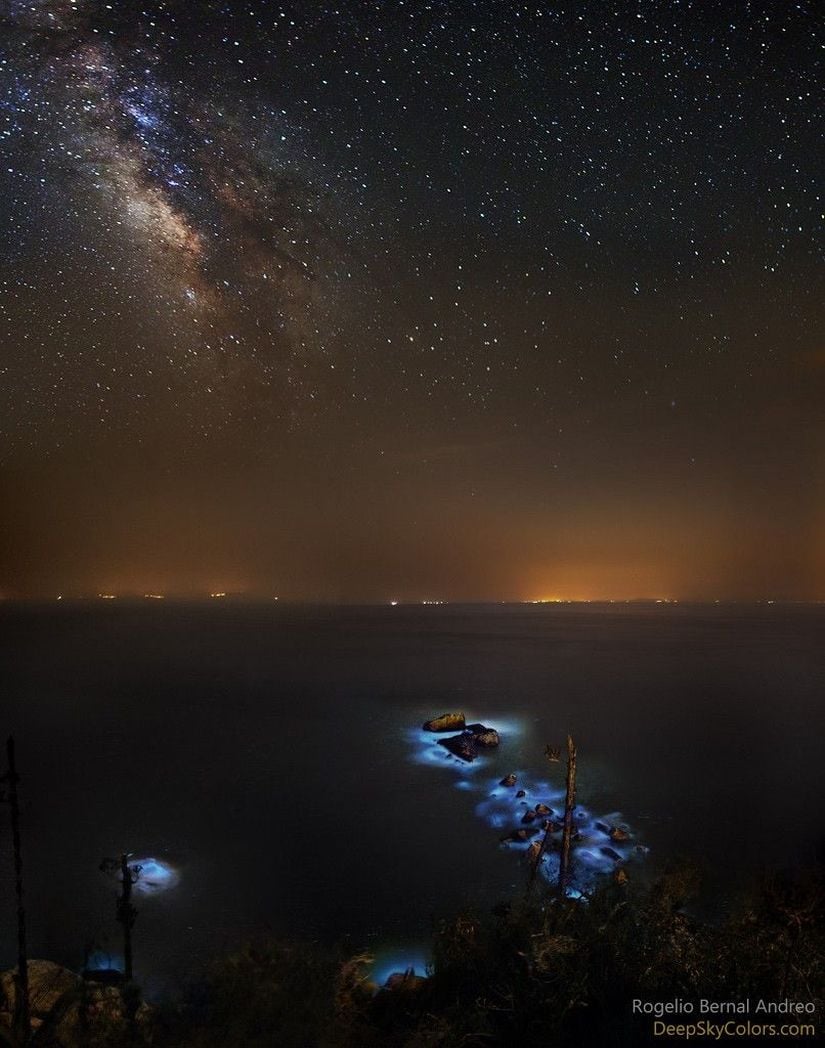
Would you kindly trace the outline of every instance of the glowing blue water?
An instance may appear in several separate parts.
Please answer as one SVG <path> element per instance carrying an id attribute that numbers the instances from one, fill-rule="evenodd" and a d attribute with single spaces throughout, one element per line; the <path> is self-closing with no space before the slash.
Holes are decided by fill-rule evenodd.
<path id="1" fill-rule="evenodd" d="M 489 777 L 489 770 L 493 757 L 482 755 L 470 764 L 450 754 L 438 741 L 455 733 L 434 733 L 415 728 L 406 732 L 411 747 L 410 759 L 415 763 L 445 768 L 461 776 L 455 783 L 456 788 L 482 796 L 473 809 L 476 815 L 497 831 L 532 830 L 525 840 L 500 838 L 500 846 L 518 853 L 526 853 L 535 840 L 541 842 L 545 836 L 544 819 L 551 819 L 558 827 L 548 839 L 540 860 L 540 872 L 547 880 L 556 883 L 559 873 L 559 853 L 565 796 L 565 788 L 544 778 L 535 778 L 523 770 L 515 771 L 516 781 L 513 786 L 504 786 L 499 779 Z M 625 863 L 643 858 L 649 849 L 637 842 L 619 811 L 596 817 L 585 807 L 577 805 L 574 811 L 574 844 L 570 884 L 567 893 L 570 897 L 580 897 L 595 888 L 598 875 L 610 874 Z M 498 730 L 501 742 L 495 753 L 496 762 L 504 759 L 508 748 L 525 730 L 523 722 L 517 719 L 480 717 L 481 722 Z M 534 811 L 536 804 L 551 808 L 550 815 L 537 816 Z M 625 839 L 616 841 L 611 835 L 613 829 L 621 830 Z"/>
<path id="2" fill-rule="evenodd" d="M 371 968 L 371 979 L 380 987 L 384 986 L 388 978 L 393 974 L 412 970 L 413 974 L 422 977 L 427 977 L 430 963 L 430 957 L 420 945 L 416 944 L 407 947 L 401 946 L 394 946 L 379 950 L 375 955 Z"/>
<path id="3" fill-rule="evenodd" d="M 134 893 L 145 896 L 153 896 L 177 887 L 181 879 L 179 871 L 169 863 L 152 857 L 132 859 L 130 864 L 134 867 L 140 867 L 140 872 L 133 888 Z"/>
<path id="4" fill-rule="evenodd" d="M 730 897 L 772 858 L 765 844 L 769 827 L 783 827 L 782 861 L 792 867 L 815 863 L 824 837 L 825 766 L 820 755 L 825 684 L 825 608 L 695 606 L 309 609 L 276 603 L 183 605 L 169 600 L 0 605 L 0 665 L 3 675 L 2 721 L 16 735 L 24 799 L 24 853 L 31 953 L 80 968 L 88 940 L 116 952 L 122 937 L 113 909 L 114 883 L 97 872 L 101 858 L 126 848 L 175 870 L 179 885 L 154 868 L 146 879 L 163 890 L 136 895 L 135 966 L 139 980 L 175 981 L 256 935 L 352 944 L 353 952 L 375 952 L 381 944 L 430 942 L 435 924 L 468 907 L 482 911 L 523 893 L 528 871 L 525 846 L 499 842 L 521 824 L 513 795 L 520 787 L 558 813 L 565 766 L 546 762 L 543 749 L 572 731 L 579 745 L 580 877 L 599 877 L 617 863 L 600 849 L 613 849 L 633 880 L 636 845 L 651 847 L 650 873 L 671 856 L 708 857 L 706 889 L 712 898 Z M 472 721 L 500 712 L 501 746 L 468 766 L 414 726 L 449 709 L 464 709 Z M 13 869 L 0 826 L 0 968 L 15 964 Z M 628 841 L 608 841 L 598 824 L 630 826 Z M 511 771 L 519 777 L 515 791 L 498 793 L 498 780 Z M 551 882 L 557 860 L 552 852 L 543 865 Z"/>

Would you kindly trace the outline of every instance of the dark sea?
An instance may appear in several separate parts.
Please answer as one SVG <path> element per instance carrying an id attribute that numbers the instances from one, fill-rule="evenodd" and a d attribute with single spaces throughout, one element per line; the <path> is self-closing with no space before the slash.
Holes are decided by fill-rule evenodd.
<path id="1" fill-rule="evenodd" d="M 135 973 L 151 990 L 178 980 L 250 936 L 267 933 L 369 949 L 391 966 L 422 962 L 433 921 L 466 905 L 485 907 L 524 889 L 524 858 L 498 843 L 503 831 L 480 813 L 491 785 L 509 771 L 558 789 L 565 766 L 546 762 L 543 749 L 573 733 L 578 747 L 579 801 L 588 811 L 628 825 L 635 852 L 631 876 L 645 878 L 681 855 L 701 863 L 712 898 L 734 898 L 767 866 L 801 867 L 822 857 L 825 844 L 825 605 L 532 605 L 327 608 L 266 604 L 91 601 L 0 607 L 0 733 L 16 735 L 21 788 L 30 954 L 81 968 L 86 945 L 96 947 L 100 964 L 119 961 L 119 930 L 113 919 L 116 884 L 98 869 L 102 858 L 127 850 L 150 865 L 135 929 Z M 425 718 L 456 709 L 499 728 L 502 744 L 491 759 L 464 768 L 418 731 Z M 0 806 L 0 968 L 16 958 L 8 809 Z"/>

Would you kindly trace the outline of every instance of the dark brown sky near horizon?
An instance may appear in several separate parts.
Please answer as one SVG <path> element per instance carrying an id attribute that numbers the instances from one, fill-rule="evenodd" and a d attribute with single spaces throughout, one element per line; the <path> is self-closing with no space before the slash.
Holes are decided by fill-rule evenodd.
<path id="1" fill-rule="evenodd" d="M 0 0 L 0 293 L 0 595 L 7 597 L 224 591 L 320 600 L 673 599 L 825 599 L 825 363 L 816 19 L 808 3 L 561 3 L 543 8 L 489 3 L 413 5 L 210 3 L 152 2 L 129 14 L 84 0 Z"/>

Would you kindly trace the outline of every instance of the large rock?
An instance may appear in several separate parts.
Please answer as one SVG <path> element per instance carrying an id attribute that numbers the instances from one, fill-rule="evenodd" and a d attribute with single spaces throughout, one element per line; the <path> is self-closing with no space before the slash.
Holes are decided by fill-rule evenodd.
<path id="1" fill-rule="evenodd" d="M 479 756 L 479 752 L 498 746 L 500 741 L 497 731 L 482 724 L 474 724 L 468 726 L 461 734 L 445 739 L 438 740 L 439 744 L 445 747 L 450 753 L 464 761 L 471 762 Z"/>
<path id="2" fill-rule="evenodd" d="M 459 731 L 465 729 L 465 714 L 462 712 L 444 713 L 443 715 L 427 721 L 423 725 L 423 730 L 436 733 L 452 731 Z"/>
<path id="3" fill-rule="evenodd" d="M 438 739 L 439 745 L 443 746 L 452 754 L 458 758 L 471 763 L 479 755 L 474 743 L 472 734 L 468 732 L 463 733 L 446 739 Z"/>
<path id="4" fill-rule="evenodd" d="M 82 985 L 82 981 L 78 975 L 50 961 L 33 959 L 28 962 L 29 1001 L 33 1028 L 39 1027 L 45 1018 L 53 1012 L 59 1002 L 77 993 Z M 0 993 L 2 997 L 0 1004 L 0 1023 L 13 1015 L 16 992 L 15 978 L 16 969 L 0 973 Z"/>
<path id="5" fill-rule="evenodd" d="M 85 1048 L 100 1038 L 117 1035 L 124 1039 L 128 1035 L 135 1038 L 135 1043 L 149 1039 L 151 1009 L 136 997 L 128 999 L 125 992 L 118 988 L 85 981 L 69 970 L 48 960 L 31 960 L 28 964 L 31 1025 L 34 1032 L 43 1031 L 39 1036 L 45 1044 L 58 1044 L 65 1048 Z M 12 1028 L 16 988 L 14 979 L 15 971 L 7 971 L 0 974 L 0 1030 Z"/>

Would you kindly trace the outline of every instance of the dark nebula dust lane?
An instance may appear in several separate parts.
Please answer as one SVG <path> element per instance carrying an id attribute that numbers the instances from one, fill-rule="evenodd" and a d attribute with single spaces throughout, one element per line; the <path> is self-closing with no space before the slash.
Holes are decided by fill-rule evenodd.
<path id="1" fill-rule="evenodd" d="M 62 0 L 0 0 L 0 493 L 4 539 L 0 552 L 0 592 L 9 596 L 225 589 L 324 599 L 822 598 L 825 594 L 825 454 L 819 21 L 812 2 L 565 2 L 549 5 L 441 2 L 385 4 Z"/>

